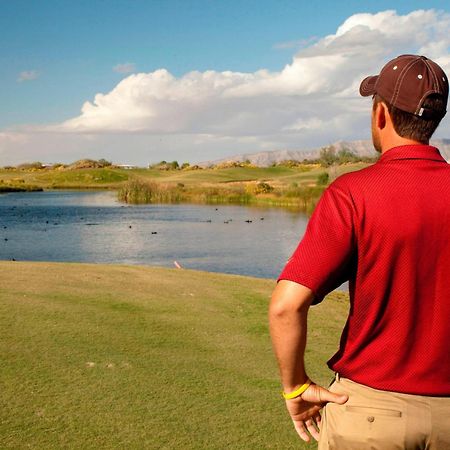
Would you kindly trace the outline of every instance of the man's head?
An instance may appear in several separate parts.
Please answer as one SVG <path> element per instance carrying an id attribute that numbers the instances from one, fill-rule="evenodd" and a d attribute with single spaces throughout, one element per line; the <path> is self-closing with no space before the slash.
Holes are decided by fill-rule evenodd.
<path id="1" fill-rule="evenodd" d="M 384 66 L 379 75 L 367 77 L 361 82 L 360 93 L 364 96 L 373 96 L 372 131 L 373 142 L 377 151 L 382 152 L 383 140 L 388 142 L 401 140 L 422 143 L 427 143 L 446 113 L 446 109 L 449 89 L 447 76 L 437 64 L 424 56 L 410 55 L 402 55 L 390 61 Z"/>

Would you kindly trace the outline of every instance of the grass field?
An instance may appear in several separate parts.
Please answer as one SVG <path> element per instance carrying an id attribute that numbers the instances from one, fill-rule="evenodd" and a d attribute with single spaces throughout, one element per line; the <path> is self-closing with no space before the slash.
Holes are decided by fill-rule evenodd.
<path id="1" fill-rule="evenodd" d="M 306 184 L 315 183 L 318 174 L 327 170 L 316 165 L 312 165 L 304 168 L 274 167 L 261 168 L 257 167 L 239 167 L 218 169 L 188 170 L 176 170 L 164 171 L 156 169 L 112 169 L 108 168 L 98 169 L 54 170 L 10 170 L 0 169 L 0 179 L 7 183 L 19 182 L 39 186 L 45 188 L 112 188 L 117 189 L 130 178 L 135 177 L 152 181 L 176 184 L 180 183 L 197 186 L 239 182 L 266 181 L 276 186 L 287 186 L 291 183 Z M 357 163 L 337 166 L 333 169 L 332 177 L 342 173 L 359 169 L 368 165 L 364 163 Z"/>
<path id="2" fill-rule="evenodd" d="M 122 183 L 129 179 L 128 171 L 121 169 L 112 169 L 104 168 L 102 169 L 83 169 L 62 171 L 58 170 L 8 170 L 0 169 L 0 178 L 4 183 L 13 184 L 28 184 L 48 189 L 66 188 L 117 188 Z"/>
<path id="3" fill-rule="evenodd" d="M 0 448 L 69 449 L 287 449 L 316 448 L 301 443 L 294 432 L 281 398 L 277 367 L 271 348 L 267 323 L 267 306 L 276 281 L 239 276 L 142 266 L 20 262 L 0 261 L 1 284 L 0 293 L 0 380 Z M 324 362 L 335 351 L 347 308 L 347 295 L 335 291 L 320 305 L 311 309 L 307 363 L 309 373 L 315 381 L 328 385 L 331 375 Z"/>

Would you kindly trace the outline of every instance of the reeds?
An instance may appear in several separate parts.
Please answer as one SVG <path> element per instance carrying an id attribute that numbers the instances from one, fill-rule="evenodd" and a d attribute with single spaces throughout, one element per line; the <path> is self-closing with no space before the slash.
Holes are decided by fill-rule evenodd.
<path id="1" fill-rule="evenodd" d="M 32 185 L 23 185 L 17 186 L 19 185 L 0 184 L 0 194 L 2 193 L 17 192 L 26 192 L 39 191 L 43 191 L 43 188 L 41 187 L 36 186 Z"/>
<path id="2" fill-rule="evenodd" d="M 145 181 L 137 179 L 132 179 L 127 182 L 119 189 L 118 194 L 119 200 L 129 203 L 135 204 L 158 203 L 179 203 L 182 199 L 182 189 L 178 186 L 164 185 L 149 181 Z"/>
<path id="3" fill-rule="evenodd" d="M 313 210 L 324 189 L 324 186 L 298 186 L 286 188 L 277 188 L 265 193 L 259 193 L 251 189 L 244 183 L 233 186 L 196 186 L 186 187 L 182 184 L 165 184 L 142 180 L 135 178 L 124 184 L 118 191 L 118 197 L 120 201 L 133 204 L 164 203 L 178 203 L 221 204 L 238 204 L 242 205 L 257 204 L 268 206 L 277 206 L 309 213 Z"/>

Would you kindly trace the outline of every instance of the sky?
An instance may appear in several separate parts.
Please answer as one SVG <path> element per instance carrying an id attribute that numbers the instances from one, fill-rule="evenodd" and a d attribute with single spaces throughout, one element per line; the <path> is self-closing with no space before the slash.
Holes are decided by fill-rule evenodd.
<path id="1" fill-rule="evenodd" d="M 358 96 L 359 82 L 367 75 L 376 74 L 389 59 L 404 53 L 424 54 L 437 62 L 450 74 L 450 4 L 446 1 L 379 1 L 229 0 L 65 1 L 48 0 L 44 1 L 0 0 L 0 166 L 30 161 L 67 163 L 82 158 L 105 158 L 116 163 L 145 165 L 163 160 L 195 163 L 239 154 L 281 149 L 306 150 L 330 144 L 336 140 L 370 139 L 370 100 Z M 435 137 L 450 137 L 450 123 L 445 117 Z"/>

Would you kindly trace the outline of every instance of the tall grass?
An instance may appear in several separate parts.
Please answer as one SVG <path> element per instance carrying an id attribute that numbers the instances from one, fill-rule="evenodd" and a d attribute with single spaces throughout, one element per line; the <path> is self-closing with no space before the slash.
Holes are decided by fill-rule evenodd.
<path id="1" fill-rule="evenodd" d="M 245 192 L 244 186 L 232 187 L 200 186 L 191 186 L 187 189 L 182 183 L 174 184 L 164 184 L 135 178 L 130 180 L 121 187 L 118 192 L 118 196 L 119 200 L 129 203 L 139 204 L 150 203 L 172 203 L 187 202 L 211 204 L 218 203 L 247 203 L 251 201 L 251 195 Z"/>
<path id="2" fill-rule="evenodd" d="M 236 187 L 211 187 L 191 189 L 187 194 L 187 200 L 197 203 L 214 204 L 223 204 L 227 203 L 234 204 L 247 204 L 254 201 L 254 197 L 246 191 L 243 186 L 240 185 Z"/>
<path id="3" fill-rule="evenodd" d="M 279 202 L 282 204 L 286 204 L 290 206 L 296 206 L 298 209 L 309 213 L 313 210 L 319 199 L 326 187 L 325 185 L 313 186 L 290 186 L 275 193 Z"/>
<path id="4" fill-rule="evenodd" d="M 185 187 L 183 183 L 173 184 L 165 184 L 134 178 L 123 185 L 118 192 L 118 197 L 120 201 L 133 204 L 160 203 L 173 203 L 186 202 L 204 204 L 259 204 L 269 206 L 278 206 L 309 213 L 313 210 L 325 187 L 321 186 L 291 186 L 287 188 L 277 188 L 267 192 L 261 192 L 244 183 L 240 183 L 233 186 L 207 186 L 203 185 Z"/>
<path id="5" fill-rule="evenodd" d="M 41 191 L 44 189 L 42 188 L 37 186 L 29 185 L 19 185 L 21 186 L 16 185 L 12 185 L 0 184 L 0 194 L 2 193 L 15 192 L 26 192 L 37 191 Z"/>
<path id="6" fill-rule="evenodd" d="M 158 203 L 177 203 L 183 200 L 181 188 L 168 185 L 164 185 L 149 181 L 145 181 L 138 179 L 131 179 L 119 189 L 118 194 L 119 200 L 129 203 L 135 204 Z"/>

